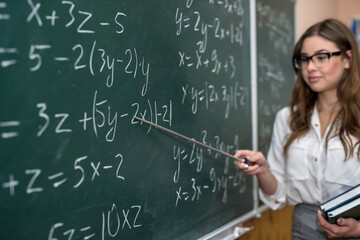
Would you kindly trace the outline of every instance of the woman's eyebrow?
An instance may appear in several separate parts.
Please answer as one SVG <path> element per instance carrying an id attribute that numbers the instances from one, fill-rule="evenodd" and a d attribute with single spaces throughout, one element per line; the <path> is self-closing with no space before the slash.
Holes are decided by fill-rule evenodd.
<path id="1" fill-rule="evenodd" d="M 317 51 L 316 50 L 315 55 L 317 53 L 330 52 L 329 50 L 325 49 L 321 49 Z"/>
<path id="2" fill-rule="evenodd" d="M 315 53 L 313 54 L 312 55 L 320 53 L 329 52 L 331 52 L 329 50 L 325 49 L 322 49 L 315 51 Z M 300 56 L 308 56 L 308 54 L 304 52 L 299 53 L 302 55 Z"/>

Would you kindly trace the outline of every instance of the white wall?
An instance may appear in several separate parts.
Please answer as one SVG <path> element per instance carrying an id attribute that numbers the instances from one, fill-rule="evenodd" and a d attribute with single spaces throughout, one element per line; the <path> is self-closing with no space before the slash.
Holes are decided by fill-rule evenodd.
<path id="1" fill-rule="evenodd" d="M 337 0 L 337 18 L 347 24 L 349 24 L 351 17 L 355 15 L 360 16 L 360 0 Z"/>
<path id="2" fill-rule="evenodd" d="M 360 15 L 360 0 L 296 0 L 296 39 L 298 39 L 303 32 L 309 27 L 313 24 L 324 19 L 329 18 L 335 18 L 340 20 L 349 26 L 350 19 L 354 15 Z"/>

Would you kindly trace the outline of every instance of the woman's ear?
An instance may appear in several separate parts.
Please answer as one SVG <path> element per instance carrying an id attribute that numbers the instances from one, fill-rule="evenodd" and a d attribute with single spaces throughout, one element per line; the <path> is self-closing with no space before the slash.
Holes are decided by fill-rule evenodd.
<path id="1" fill-rule="evenodd" d="M 352 54 L 351 50 L 347 50 L 346 53 L 348 56 L 349 57 L 344 59 L 345 61 L 345 69 L 349 69 L 351 65 L 352 61 Z"/>

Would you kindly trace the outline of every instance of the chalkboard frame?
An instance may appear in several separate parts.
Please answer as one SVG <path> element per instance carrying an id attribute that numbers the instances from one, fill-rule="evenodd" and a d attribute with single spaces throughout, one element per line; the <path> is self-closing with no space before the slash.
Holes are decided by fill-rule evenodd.
<path id="1" fill-rule="evenodd" d="M 250 43 L 251 60 L 250 58 L 251 66 L 251 122 L 252 128 L 251 133 L 252 137 L 252 141 L 251 145 L 254 150 L 258 150 L 259 135 L 258 132 L 258 106 L 257 97 L 258 93 L 257 84 L 258 80 L 257 75 L 257 55 L 256 46 L 257 42 L 256 33 L 256 13 L 257 15 L 256 6 L 256 0 L 249 0 L 250 2 L 249 8 L 250 18 Z M 259 203 L 258 194 L 258 185 L 254 176 L 252 179 L 253 186 L 252 191 L 254 201 L 253 204 L 253 208 L 248 212 L 242 215 L 221 227 L 206 235 L 200 238 L 203 239 L 216 239 L 233 238 L 238 236 L 243 233 L 244 229 L 241 228 L 242 223 L 254 217 L 258 217 L 260 213 L 266 210 L 267 208 Z M 39 110 L 44 109 L 44 105 L 38 105 Z M 83 157 L 78 158 L 79 162 L 86 158 Z M 95 100 L 97 92 L 95 92 L 94 96 Z M 77 50 L 79 48 L 73 47 Z M 34 5 L 34 9 L 36 8 Z"/>

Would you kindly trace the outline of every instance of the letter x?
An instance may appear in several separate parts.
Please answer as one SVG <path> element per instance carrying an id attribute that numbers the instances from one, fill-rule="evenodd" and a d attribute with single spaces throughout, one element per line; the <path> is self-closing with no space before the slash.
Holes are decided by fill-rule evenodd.
<path id="1" fill-rule="evenodd" d="M 92 178 L 92 182 L 97 174 L 98 177 L 99 175 L 98 169 L 100 165 L 100 162 L 98 162 L 96 166 L 95 166 L 93 162 L 91 162 L 91 165 L 94 170 Z"/>
<path id="2" fill-rule="evenodd" d="M 33 4 L 32 0 L 27 0 L 28 3 L 32 9 L 32 11 L 29 15 L 26 21 L 29 22 L 30 22 L 33 17 L 35 16 L 37 21 L 39 25 L 39 26 L 43 26 L 42 21 L 38 13 L 38 11 L 41 5 L 42 4 L 38 3 L 34 6 L 34 2 Z"/>

